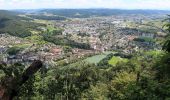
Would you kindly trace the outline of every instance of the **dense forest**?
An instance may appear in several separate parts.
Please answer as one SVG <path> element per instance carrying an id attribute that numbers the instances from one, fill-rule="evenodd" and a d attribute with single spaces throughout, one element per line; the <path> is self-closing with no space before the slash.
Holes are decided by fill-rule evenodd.
<path id="1" fill-rule="evenodd" d="M 159 52 L 154 52 L 150 53 L 142 52 L 135 54 L 130 57 L 128 62 L 120 62 L 114 66 L 106 64 L 105 62 L 107 59 L 105 58 L 99 65 L 89 64 L 81 61 L 77 63 L 71 65 L 65 66 L 41 66 L 34 71 L 31 72 L 32 75 L 27 75 L 30 69 L 26 70 L 22 64 L 18 64 L 8 65 L 2 63 L 0 66 L 1 72 L 1 84 L 8 86 L 12 86 L 8 84 L 15 84 L 17 88 L 9 87 L 8 88 L 13 91 L 8 91 L 8 93 L 18 93 L 10 95 L 14 95 L 14 100 L 75 100 L 134 100 L 169 100 L 170 98 L 170 54 L 170 38 L 168 34 L 163 45 L 163 50 Z M 170 22 L 165 25 L 168 33 L 170 33 Z M 13 79 L 18 81 L 4 81 L 7 79 Z M 34 73 L 40 68 L 41 68 L 35 75 Z M 31 68 L 35 67 L 33 63 Z M 28 80 L 23 82 L 23 79 Z M 109 55 L 108 58 L 111 56 L 113 55 Z M 20 84 L 25 82 L 25 84 Z"/>

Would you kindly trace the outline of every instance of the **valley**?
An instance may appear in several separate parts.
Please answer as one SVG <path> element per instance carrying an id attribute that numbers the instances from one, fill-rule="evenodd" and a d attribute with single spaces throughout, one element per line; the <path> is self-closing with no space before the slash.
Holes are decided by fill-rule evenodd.
<path id="1" fill-rule="evenodd" d="M 1 57 L 5 59 L 5 62 L 11 62 L 24 61 L 28 62 L 34 60 L 40 59 L 48 63 L 52 63 L 56 64 L 57 62 L 68 63 L 73 62 L 78 60 L 77 58 L 81 59 L 93 55 L 99 54 L 106 51 L 113 51 L 121 53 L 126 55 L 130 55 L 134 53 L 142 52 L 150 50 L 160 50 L 161 46 L 159 42 L 166 33 L 156 24 L 164 24 L 161 21 L 164 15 L 157 17 L 159 18 L 152 17 L 155 15 L 144 15 L 142 16 L 137 14 L 106 16 L 101 17 L 79 18 L 69 18 L 60 20 L 50 19 L 46 20 L 42 19 L 33 19 L 35 18 L 40 18 L 35 15 L 31 17 L 33 14 L 29 14 L 21 14 L 18 16 L 24 16 L 19 19 L 30 19 L 27 21 L 20 21 L 26 23 L 34 23 L 35 25 L 41 24 L 41 26 L 36 27 L 28 29 L 28 34 L 30 31 L 30 35 L 23 38 L 16 36 L 10 37 L 13 33 L 12 34 L 5 32 L 10 35 L 8 35 L 1 32 L 1 39 L 4 40 L 0 43 L 4 46 L 1 47 Z M 15 52 L 15 55 L 11 55 L 4 51 L 14 47 L 19 52 Z M 19 48 L 24 44 L 29 46 L 24 46 L 24 48 Z M 54 15 L 51 15 L 46 13 L 46 17 Z M 103 58 L 101 55 L 99 58 Z M 9 59 L 13 57 L 15 59 Z"/>
<path id="2" fill-rule="evenodd" d="M 19 88 L 14 100 L 146 100 L 169 100 L 167 99 L 162 99 L 164 95 L 158 96 L 157 91 L 158 89 L 161 94 L 165 92 L 160 90 L 164 89 L 165 84 L 169 82 L 168 78 L 169 72 L 167 72 L 169 64 L 168 38 L 169 34 L 168 26 L 164 27 L 167 22 L 165 20 L 170 11 L 158 10 L 129 10 L 107 9 L 45 9 L 41 10 L 16 10 L 10 11 L 4 10 L 0 10 L 0 69 L 0 78 L 8 81 L 0 81 L 0 83 L 7 84 L 4 82 L 9 82 L 7 77 L 13 78 L 19 82 L 11 82 L 8 84 L 16 84 Z M 18 84 L 21 80 L 19 80 L 30 65 L 36 61 L 42 61 L 42 67 L 34 75 L 30 76 L 25 84 L 21 86 Z M 163 84 L 162 88 L 157 84 Z M 162 83 L 161 77 L 165 78 Z M 162 70 L 160 66 L 164 66 Z M 1 86 L 0 88 L 0 95 L 1 93 Z M 11 88 L 15 90 L 17 88 Z"/>

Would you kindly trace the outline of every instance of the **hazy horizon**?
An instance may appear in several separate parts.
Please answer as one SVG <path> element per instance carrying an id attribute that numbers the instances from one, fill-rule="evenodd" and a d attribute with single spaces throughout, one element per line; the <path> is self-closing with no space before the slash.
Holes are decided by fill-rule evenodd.
<path id="1" fill-rule="evenodd" d="M 34 8 L 32 9 L 30 8 L 31 9 L 27 8 L 23 9 L 25 8 L 21 9 L 0 9 L 1 10 L 10 10 L 8 11 L 12 10 L 10 11 L 15 10 L 54 10 L 52 9 L 57 10 L 68 10 L 66 9 L 70 10 L 68 9 L 75 10 L 81 10 L 88 9 L 86 10 L 91 9 L 99 10 L 98 9 L 100 10 L 101 9 L 105 9 L 108 10 L 106 9 L 111 10 L 128 10 L 126 11 L 133 10 L 146 10 L 147 11 L 148 10 L 153 11 L 151 10 L 155 11 L 153 10 L 157 11 L 155 10 L 160 11 L 170 11 L 170 9 L 129 9 L 123 8 L 125 9 L 121 8 Z"/>
<path id="2" fill-rule="evenodd" d="M 170 0 L 163 0 L 165 1 L 159 0 L 92 0 L 94 1 L 90 0 L 0 0 L 0 9 L 2 10 L 6 10 L 23 9 L 27 10 L 32 9 L 117 9 L 134 10 L 170 10 Z"/>

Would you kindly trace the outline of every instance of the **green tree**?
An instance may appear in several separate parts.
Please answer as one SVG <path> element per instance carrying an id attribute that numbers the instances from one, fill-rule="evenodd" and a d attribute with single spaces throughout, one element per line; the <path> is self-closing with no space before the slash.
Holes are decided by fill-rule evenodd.
<path id="1" fill-rule="evenodd" d="M 166 31 L 168 32 L 167 38 L 163 46 L 163 50 L 167 50 L 165 51 L 170 52 L 170 16 L 169 14 L 167 19 L 165 19 L 166 23 L 164 26 Z"/>

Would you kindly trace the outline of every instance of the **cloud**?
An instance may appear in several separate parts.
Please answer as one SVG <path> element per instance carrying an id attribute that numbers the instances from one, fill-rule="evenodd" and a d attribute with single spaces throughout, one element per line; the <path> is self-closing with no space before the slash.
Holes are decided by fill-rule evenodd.
<path id="1" fill-rule="evenodd" d="M 169 9 L 170 11 L 170 0 L 0 0 L 0 9 L 28 9 L 45 8 L 113 8 L 130 9 Z"/>

